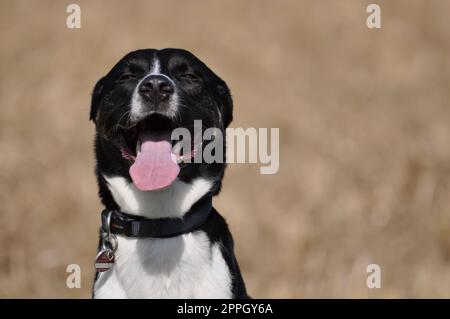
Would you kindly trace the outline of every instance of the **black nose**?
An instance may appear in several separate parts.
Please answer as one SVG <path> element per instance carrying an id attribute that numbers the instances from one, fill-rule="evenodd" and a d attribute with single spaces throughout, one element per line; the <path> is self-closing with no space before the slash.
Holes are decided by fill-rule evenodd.
<path id="1" fill-rule="evenodd" d="M 167 100 L 174 92 L 174 87 L 170 80 L 164 76 L 160 75 L 151 75 L 144 79 L 144 80 L 140 85 L 138 90 L 140 95 L 144 98 L 152 102 L 157 103 L 161 101 Z"/>

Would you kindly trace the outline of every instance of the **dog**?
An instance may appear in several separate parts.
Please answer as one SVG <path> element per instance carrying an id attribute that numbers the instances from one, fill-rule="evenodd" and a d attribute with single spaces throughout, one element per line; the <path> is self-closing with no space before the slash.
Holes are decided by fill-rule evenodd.
<path id="1" fill-rule="evenodd" d="M 223 136 L 233 117 L 233 103 L 228 85 L 199 59 L 185 49 L 144 49 L 131 52 L 121 59 L 109 72 L 96 83 L 92 94 L 90 116 L 95 125 L 95 138 L 96 174 L 99 190 L 99 196 L 104 207 L 96 265 L 97 269 L 92 291 L 92 298 L 249 298 L 234 252 L 232 236 L 224 219 L 211 205 L 211 198 L 219 193 L 226 166 L 225 161 L 212 163 L 187 161 L 183 156 L 174 160 L 174 147 L 170 132 L 177 128 L 182 128 L 193 134 L 194 120 L 202 120 L 202 128 L 213 127 L 221 131 Z M 203 142 L 200 146 L 192 142 L 192 153 L 202 151 L 207 144 Z M 224 155 L 226 146 L 224 141 L 223 146 Z"/>

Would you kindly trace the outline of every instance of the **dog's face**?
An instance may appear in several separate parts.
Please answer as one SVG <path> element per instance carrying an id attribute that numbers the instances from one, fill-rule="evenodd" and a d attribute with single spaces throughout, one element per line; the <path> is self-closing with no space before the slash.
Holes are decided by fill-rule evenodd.
<path id="1" fill-rule="evenodd" d="M 194 137 L 194 120 L 201 120 L 203 132 L 206 128 L 214 127 L 224 131 L 232 119 L 232 101 L 227 85 L 202 62 L 191 53 L 181 49 L 168 49 L 158 50 L 149 49 L 135 51 L 128 54 L 117 63 L 107 75 L 98 81 L 93 92 L 90 118 L 96 123 L 96 139 L 97 174 L 120 175 L 134 182 L 140 190 L 149 191 L 160 189 L 170 185 L 176 178 L 186 182 L 196 177 L 203 177 L 212 180 L 215 184 L 214 192 L 218 192 L 225 167 L 225 163 L 193 163 L 187 164 L 173 160 L 173 142 L 170 137 L 173 129 L 180 127 L 188 129 Z M 206 142 L 200 146 L 205 148 Z"/>

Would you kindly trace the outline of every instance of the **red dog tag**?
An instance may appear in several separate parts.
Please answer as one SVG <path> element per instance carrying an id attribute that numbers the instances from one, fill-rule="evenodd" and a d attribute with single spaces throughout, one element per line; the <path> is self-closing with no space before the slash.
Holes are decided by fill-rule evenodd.
<path id="1" fill-rule="evenodd" d="M 96 272 L 104 272 L 109 270 L 113 267 L 114 261 L 114 255 L 112 251 L 110 250 L 101 250 L 97 255 L 95 263 Z"/>

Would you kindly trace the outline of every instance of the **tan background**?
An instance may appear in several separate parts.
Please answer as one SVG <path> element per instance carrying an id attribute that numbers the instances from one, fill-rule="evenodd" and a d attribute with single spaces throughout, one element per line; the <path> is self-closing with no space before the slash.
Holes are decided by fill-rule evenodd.
<path id="1" fill-rule="evenodd" d="M 0 59 L 0 297 L 89 297 L 100 210 L 93 170 L 94 161 L 92 151 L 93 126 L 88 121 L 89 100 L 93 84 L 119 59 L 130 50 L 151 47 L 180 47 L 193 51 L 227 81 L 233 92 L 235 104 L 235 127 L 279 127 L 281 139 L 280 169 L 277 175 L 259 175 L 259 165 L 231 165 L 227 172 L 222 193 L 215 201 L 215 205 L 227 219 L 235 238 L 238 258 L 251 296 L 261 297 L 450 297 L 450 115 L 449 102 L 450 64 L 450 3 L 446 1 L 375 1 L 382 6 L 382 30 L 370 30 L 365 26 L 367 1 L 76 1 L 82 8 L 82 29 L 66 29 L 66 1 L 2 1 L 0 13 L 1 54 Z M 82 288 L 69 290 L 65 285 L 66 265 L 75 262 L 82 267 Z M 369 290 L 366 286 L 366 265 L 378 263 L 382 270 L 382 289 Z"/>

